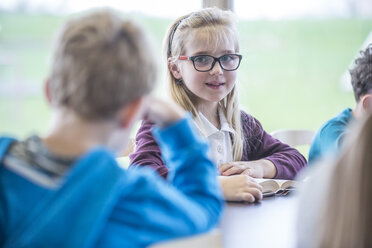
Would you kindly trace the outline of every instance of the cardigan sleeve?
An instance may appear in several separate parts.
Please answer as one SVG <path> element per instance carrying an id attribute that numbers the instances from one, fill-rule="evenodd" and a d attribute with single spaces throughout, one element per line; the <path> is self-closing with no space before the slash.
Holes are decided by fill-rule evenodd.
<path id="1" fill-rule="evenodd" d="M 130 161 L 130 167 L 138 167 L 142 166 L 151 167 L 162 177 L 166 178 L 168 173 L 168 169 L 163 160 L 161 151 L 152 133 L 152 129 L 154 125 L 153 123 L 143 120 L 141 125 L 136 135 L 136 147 L 134 152 L 129 155 Z"/>
<path id="2" fill-rule="evenodd" d="M 305 167 L 307 163 L 305 158 L 295 149 L 286 144 L 285 144 L 274 138 L 264 130 L 260 122 L 253 117 L 242 111 L 242 123 L 243 133 L 246 145 L 243 150 L 242 160 L 245 161 L 264 159 L 270 160 L 277 167 L 277 173 L 275 178 L 280 179 L 294 179 L 300 170 Z"/>

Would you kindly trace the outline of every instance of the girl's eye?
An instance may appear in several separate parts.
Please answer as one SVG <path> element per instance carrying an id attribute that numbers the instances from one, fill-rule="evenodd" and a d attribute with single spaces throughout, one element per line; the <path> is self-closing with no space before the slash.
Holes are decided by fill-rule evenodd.
<path id="1" fill-rule="evenodd" d="M 234 59 L 232 55 L 225 55 L 221 57 L 220 59 L 221 60 L 219 61 L 226 62 L 230 61 Z"/>
<path id="2" fill-rule="evenodd" d="M 194 61 L 198 63 L 209 63 L 211 61 L 211 57 L 209 56 L 199 56 L 195 57 Z"/>

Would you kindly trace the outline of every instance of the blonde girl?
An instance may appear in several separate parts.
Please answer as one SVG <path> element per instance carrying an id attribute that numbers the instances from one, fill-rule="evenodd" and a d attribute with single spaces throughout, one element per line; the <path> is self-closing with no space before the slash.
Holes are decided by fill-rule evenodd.
<path id="1" fill-rule="evenodd" d="M 169 29 L 164 42 L 167 61 L 167 75 L 171 96 L 175 102 L 179 103 L 183 108 L 191 113 L 199 130 L 200 134 L 209 140 L 211 149 L 210 154 L 214 160 L 220 173 L 219 179 L 226 199 L 233 201 L 246 201 L 253 202 L 262 198 L 261 187 L 251 178 L 275 178 L 292 179 L 306 164 L 306 160 L 294 149 L 273 138 L 264 131 L 260 123 L 254 118 L 240 109 L 238 101 L 237 82 L 237 72 L 243 56 L 239 53 L 239 45 L 238 34 L 233 14 L 229 11 L 225 11 L 215 8 L 206 8 L 178 18 Z M 144 120 L 136 136 L 136 151 L 130 156 L 132 165 L 151 166 L 161 175 L 166 177 L 169 172 L 165 161 L 162 160 L 161 152 L 151 134 L 151 123 Z"/>

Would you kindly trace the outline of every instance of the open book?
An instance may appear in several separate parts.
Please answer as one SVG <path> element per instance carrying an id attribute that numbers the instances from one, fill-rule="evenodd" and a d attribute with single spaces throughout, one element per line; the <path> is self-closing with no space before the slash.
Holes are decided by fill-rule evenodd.
<path id="1" fill-rule="evenodd" d="M 296 185 L 296 181 L 290 180 L 270 179 L 257 179 L 259 178 L 255 179 L 263 188 L 263 197 L 265 197 L 277 195 L 286 195 L 292 191 Z"/>

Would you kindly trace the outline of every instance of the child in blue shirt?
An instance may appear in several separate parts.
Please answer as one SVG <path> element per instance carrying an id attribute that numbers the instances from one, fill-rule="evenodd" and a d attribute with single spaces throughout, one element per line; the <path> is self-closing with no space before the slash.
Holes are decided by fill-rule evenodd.
<path id="1" fill-rule="evenodd" d="M 345 135 L 348 131 L 349 124 L 355 119 L 359 119 L 367 113 L 372 113 L 372 43 L 365 50 L 360 52 L 360 57 L 356 59 L 354 67 L 350 70 L 351 78 L 351 82 L 353 89 L 356 102 L 354 109 L 347 108 L 339 114 L 325 123 L 318 131 L 315 136 L 309 151 L 309 164 L 310 164 L 327 154 L 337 152 Z"/>
<path id="2" fill-rule="evenodd" d="M 148 96 L 154 86 L 157 70 L 145 32 L 131 21 L 125 21 L 109 10 L 93 12 L 69 21 L 60 33 L 45 91 L 53 111 L 49 130 L 45 136 L 33 136 L 22 141 L 7 137 L 0 137 L 0 247 L 145 247 L 155 242 L 206 231 L 218 222 L 223 205 L 222 196 L 216 177 L 215 167 L 207 155 L 208 146 L 198 136 L 190 119 L 180 107 Z M 125 147 L 134 122 L 142 117 L 157 123 L 153 134 L 164 152 L 164 158 L 175 171 L 167 183 L 149 169 L 122 170 L 113 156 Z"/>

